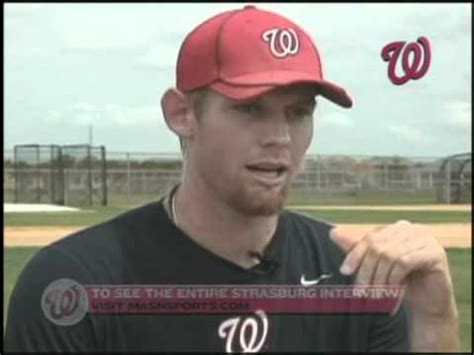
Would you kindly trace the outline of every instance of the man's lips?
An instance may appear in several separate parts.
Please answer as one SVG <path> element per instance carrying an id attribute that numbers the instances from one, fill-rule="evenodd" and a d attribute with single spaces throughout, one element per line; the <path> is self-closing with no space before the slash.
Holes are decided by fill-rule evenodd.
<path id="1" fill-rule="evenodd" d="M 283 182 L 285 175 L 289 168 L 289 164 L 284 163 L 280 162 L 264 161 L 250 164 L 246 166 L 247 169 L 252 175 L 255 178 L 261 183 L 268 185 L 277 185 Z"/>
<path id="2" fill-rule="evenodd" d="M 260 162 L 252 163 L 247 165 L 246 168 L 250 170 L 262 172 L 275 172 L 280 173 L 284 172 L 289 169 L 289 164 L 282 162 L 266 161 L 262 161 Z"/>

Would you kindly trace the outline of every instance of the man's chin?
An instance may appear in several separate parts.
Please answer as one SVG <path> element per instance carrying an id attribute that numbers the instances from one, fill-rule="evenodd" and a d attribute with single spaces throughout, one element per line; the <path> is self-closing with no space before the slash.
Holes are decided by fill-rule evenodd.
<path id="1" fill-rule="evenodd" d="M 232 201 L 232 206 L 243 214 L 251 217 L 279 215 L 283 210 L 287 195 L 287 189 L 283 189 L 283 191 L 273 192 L 248 193 L 240 194 Z"/>

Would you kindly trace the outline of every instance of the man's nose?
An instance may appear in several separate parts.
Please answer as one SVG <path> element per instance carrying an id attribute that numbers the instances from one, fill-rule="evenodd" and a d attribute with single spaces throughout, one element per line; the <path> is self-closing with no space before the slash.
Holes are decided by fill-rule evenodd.
<path id="1" fill-rule="evenodd" d="M 273 119 L 268 120 L 263 128 L 264 132 L 262 141 L 262 145 L 267 146 L 271 145 L 280 146 L 287 146 L 291 141 L 290 131 L 290 127 L 286 118 L 284 115 L 278 115 L 278 117 L 273 117 Z"/>

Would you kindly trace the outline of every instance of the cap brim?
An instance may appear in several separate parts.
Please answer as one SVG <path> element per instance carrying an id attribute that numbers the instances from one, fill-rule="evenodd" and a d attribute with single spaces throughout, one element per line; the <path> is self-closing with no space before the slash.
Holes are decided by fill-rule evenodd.
<path id="1" fill-rule="evenodd" d="M 264 82 L 266 84 L 257 84 L 258 80 L 254 77 L 251 84 L 243 84 L 241 79 L 234 82 L 217 81 L 210 85 L 210 88 L 227 97 L 236 100 L 241 100 L 250 99 L 266 93 L 279 87 L 297 84 L 314 84 L 316 90 L 315 95 L 319 94 L 331 101 L 345 108 L 349 108 L 353 106 L 353 101 L 343 88 L 331 82 L 324 80 L 316 80 L 312 78 L 301 78 L 284 78 L 281 80 L 276 80 L 274 75 L 270 81 L 261 80 L 260 83 Z"/>

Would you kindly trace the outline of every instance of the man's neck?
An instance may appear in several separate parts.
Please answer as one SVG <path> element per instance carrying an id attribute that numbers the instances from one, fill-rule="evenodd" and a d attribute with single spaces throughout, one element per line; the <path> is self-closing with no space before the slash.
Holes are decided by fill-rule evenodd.
<path id="1" fill-rule="evenodd" d="M 231 208 L 222 201 L 217 200 L 212 194 L 207 192 L 205 187 L 201 184 L 184 180 L 175 193 L 173 199 L 175 214 L 174 219 L 178 227 L 197 243 L 212 252 L 245 268 L 251 267 L 258 263 L 256 259 L 248 255 L 250 251 L 262 252 L 271 240 L 276 230 L 278 219 L 278 215 L 253 217 L 247 216 Z"/>

